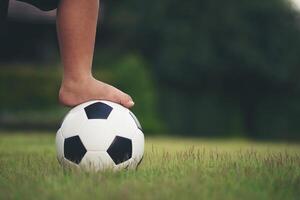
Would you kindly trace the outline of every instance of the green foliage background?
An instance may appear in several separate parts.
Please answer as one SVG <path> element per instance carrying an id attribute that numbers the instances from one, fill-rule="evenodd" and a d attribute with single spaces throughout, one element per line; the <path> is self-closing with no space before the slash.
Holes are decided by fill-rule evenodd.
<path id="1" fill-rule="evenodd" d="M 300 112 L 299 73 L 300 59 L 299 55 L 300 45 L 300 23 L 299 12 L 295 10 L 287 0 L 230 0 L 226 1 L 208 0 L 194 0 L 186 1 L 168 0 L 140 1 L 136 0 L 120 1 L 104 1 L 102 3 L 101 22 L 98 31 L 94 64 L 96 77 L 115 85 L 132 95 L 136 103 L 134 110 L 147 131 L 151 133 L 174 133 L 186 135 L 209 136 L 232 136 L 256 138 L 274 138 L 299 139 L 300 123 L 298 123 Z M 6 126 L 12 121 L 18 122 L 21 118 L 30 121 L 33 117 L 26 117 L 29 112 L 30 116 L 49 115 L 47 118 L 36 117 L 38 125 L 41 119 L 49 119 L 53 125 L 66 111 L 57 106 L 56 96 L 60 83 L 60 73 L 58 69 L 58 51 L 54 24 L 35 23 L 8 21 L 0 35 L 0 52 L 1 72 L 0 77 L 1 105 L 0 116 L 1 125 Z M 54 67 L 37 67 L 53 63 Z M 23 66 L 25 62 L 29 66 Z"/>
<path id="2" fill-rule="evenodd" d="M 58 105 L 57 96 L 60 84 L 61 74 L 61 70 L 52 67 L 37 69 L 27 66 L 18 67 L 14 66 L 14 68 L 3 68 L 0 77 L 0 97 L 2 101 L 0 106 L 3 128 L 8 128 L 24 126 L 34 126 L 32 128 L 44 126 L 50 128 L 56 128 L 65 113 L 69 110 Z M 143 129 L 148 132 L 155 133 L 163 130 L 163 126 L 156 111 L 157 99 L 155 91 L 155 87 L 152 81 L 151 73 L 146 68 L 142 60 L 136 56 L 127 55 L 122 59 L 115 62 L 103 69 L 95 68 L 94 73 L 95 77 L 105 77 L 104 81 L 108 82 L 126 90 L 132 95 L 137 103 L 133 111 L 137 116 L 141 116 L 140 120 L 143 125 Z"/>

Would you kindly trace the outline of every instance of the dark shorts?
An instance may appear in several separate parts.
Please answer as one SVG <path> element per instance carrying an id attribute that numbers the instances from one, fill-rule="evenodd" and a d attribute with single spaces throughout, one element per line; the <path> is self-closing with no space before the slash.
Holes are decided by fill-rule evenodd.
<path id="1" fill-rule="evenodd" d="M 17 0 L 23 2 L 28 3 L 40 9 L 41 10 L 45 11 L 49 11 L 57 8 L 60 0 Z M 0 0 L 0 21 L 4 19 L 6 17 L 7 13 L 9 0 Z"/>
<path id="2" fill-rule="evenodd" d="M 28 3 L 44 11 L 49 11 L 57 8 L 59 3 L 59 0 L 17 0 L 19 1 Z"/>

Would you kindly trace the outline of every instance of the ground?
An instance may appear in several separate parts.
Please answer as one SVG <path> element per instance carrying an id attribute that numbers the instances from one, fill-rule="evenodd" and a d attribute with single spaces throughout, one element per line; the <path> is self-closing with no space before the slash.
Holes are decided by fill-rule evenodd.
<path id="1" fill-rule="evenodd" d="M 129 199 L 203 199 L 207 200 L 216 199 L 257 199 L 299 199 L 300 195 L 300 145 L 296 143 L 292 144 L 284 143 L 258 142 L 243 140 L 224 140 L 188 139 L 165 137 L 154 138 L 146 137 L 146 146 L 144 160 L 137 171 L 124 171 L 116 173 L 109 172 L 99 173 L 85 173 L 74 170 L 65 172 L 59 165 L 55 156 L 54 134 L 22 133 L 1 133 L 0 135 L 0 199 L 73 199 L 120 199 L 124 200 Z"/>

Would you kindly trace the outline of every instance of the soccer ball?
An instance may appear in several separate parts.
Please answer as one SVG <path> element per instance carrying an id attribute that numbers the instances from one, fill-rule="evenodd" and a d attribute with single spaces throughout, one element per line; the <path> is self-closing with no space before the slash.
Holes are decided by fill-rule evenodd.
<path id="1" fill-rule="evenodd" d="M 64 119 L 61 126 L 57 132 L 56 137 L 57 158 L 60 164 L 65 167 L 77 167 L 89 171 L 99 171 L 109 169 L 115 170 L 126 169 L 135 169 L 140 163 L 142 161 L 144 149 L 144 137 L 140 123 L 132 112 L 126 108 L 118 104 L 107 101 L 90 101 L 79 105 L 70 110 Z"/>

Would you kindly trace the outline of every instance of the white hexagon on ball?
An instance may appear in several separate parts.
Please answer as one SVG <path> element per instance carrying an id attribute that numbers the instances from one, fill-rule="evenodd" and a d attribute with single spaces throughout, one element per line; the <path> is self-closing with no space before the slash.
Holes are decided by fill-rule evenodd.
<path id="1" fill-rule="evenodd" d="M 57 132 L 56 139 L 57 158 L 62 166 L 75 166 L 88 171 L 99 171 L 109 169 L 115 170 L 128 169 L 136 169 L 142 160 L 144 152 L 144 137 L 141 126 L 134 114 L 126 108 L 118 104 L 107 101 L 90 101 L 77 106 L 69 111 L 69 112 L 65 117 L 60 128 Z"/>

